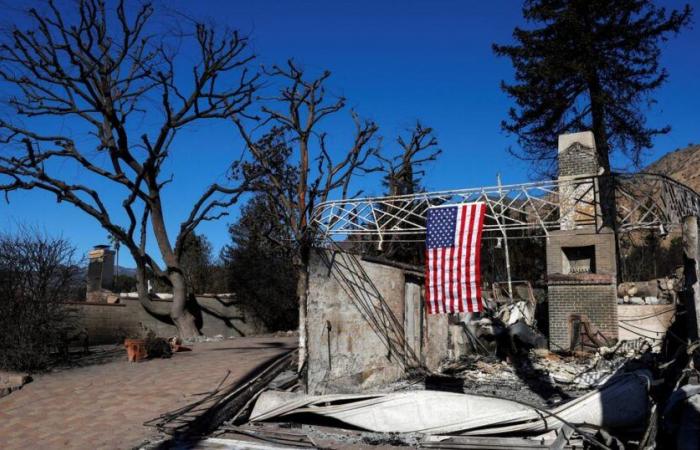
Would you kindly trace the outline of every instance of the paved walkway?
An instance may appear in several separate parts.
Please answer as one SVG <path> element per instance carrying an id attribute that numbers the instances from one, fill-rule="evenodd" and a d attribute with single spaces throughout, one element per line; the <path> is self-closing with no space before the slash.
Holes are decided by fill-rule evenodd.
<path id="1" fill-rule="evenodd" d="M 212 391 L 226 375 L 227 370 L 232 371 L 226 382 L 241 378 L 260 365 L 296 346 L 296 338 L 252 337 L 197 344 L 193 346 L 194 351 L 177 353 L 170 359 L 151 360 L 139 363 L 127 363 L 125 352 L 123 359 L 100 365 L 77 368 L 39 376 L 20 390 L 0 399 L 0 449 L 48 448 L 53 449 L 131 449 L 158 433 L 154 428 L 143 426 L 144 422 L 160 415 L 191 403 L 201 397 L 200 393 Z"/>

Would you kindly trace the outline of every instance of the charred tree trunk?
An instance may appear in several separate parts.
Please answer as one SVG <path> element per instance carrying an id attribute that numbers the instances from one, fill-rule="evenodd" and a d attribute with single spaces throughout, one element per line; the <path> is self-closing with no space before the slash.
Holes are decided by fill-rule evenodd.
<path id="1" fill-rule="evenodd" d="M 299 352 L 298 369 L 300 373 L 305 373 L 304 370 L 307 358 L 307 351 L 308 331 L 306 323 L 307 319 L 307 308 L 309 277 L 309 272 L 310 248 L 302 248 L 299 256 L 295 260 L 295 266 L 297 269 L 297 280 L 296 293 L 299 304 Z"/>
<path id="2" fill-rule="evenodd" d="M 598 163 L 603 170 L 603 175 L 599 179 L 599 194 L 602 218 L 602 226 L 611 230 L 615 230 L 615 220 L 616 216 L 615 199 L 615 181 L 611 169 L 609 154 L 610 153 L 609 140 L 605 124 L 605 120 L 604 93 L 594 68 L 589 78 L 588 88 L 591 106 L 592 131 L 595 138 Z"/>
<path id="3" fill-rule="evenodd" d="M 170 316 L 177 328 L 179 336 L 183 339 L 196 337 L 200 334 L 195 324 L 194 316 L 186 309 L 188 296 L 187 284 L 184 276 L 182 270 L 178 256 L 171 246 L 159 202 L 154 201 L 151 214 L 151 222 L 153 230 L 160 252 L 167 267 L 167 277 L 172 287 L 173 301 L 171 307 Z"/>
<path id="4" fill-rule="evenodd" d="M 187 291 L 183 275 L 175 273 L 167 278 L 173 286 L 173 302 L 170 311 L 170 318 L 178 329 L 178 333 L 181 338 L 189 338 L 198 336 L 199 332 L 196 327 L 195 318 L 187 309 Z M 137 262 L 136 283 L 139 301 L 146 311 L 155 316 L 163 318 L 163 311 L 155 307 L 148 289 L 148 278 L 147 267 L 145 263 L 138 255 L 134 255 L 134 258 Z"/>
<path id="5" fill-rule="evenodd" d="M 188 292 L 184 276 L 180 271 L 170 273 L 169 278 L 172 285 L 173 300 L 170 315 L 178 330 L 179 336 L 183 339 L 196 337 L 200 335 L 199 331 L 196 326 L 195 317 L 187 310 Z"/>
<path id="6" fill-rule="evenodd" d="M 308 285 L 308 268 L 302 267 L 297 269 L 297 285 L 296 292 L 299 303 L 299 354 L 298 369 L 301 373 L 306 363 L 307 353 L 307 325 L 306 327 L 307 311 Z"/>
<path id="7" fill-rule="evenodd" d="M 148 286 L 146 266 L 142 261 L 135 256 L 135 260 L 137 261 L 136 284 L 139 301 L 144 308 L 145 309 L 150 312 L 155 313 L 148 290 Z"/>

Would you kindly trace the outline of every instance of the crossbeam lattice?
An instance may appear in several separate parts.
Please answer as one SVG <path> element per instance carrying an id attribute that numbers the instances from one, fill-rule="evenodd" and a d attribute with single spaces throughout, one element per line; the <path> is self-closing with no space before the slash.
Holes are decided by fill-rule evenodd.
<path id="1" fill-rule="evenodd" d="M 508 230 L 527 230 L 529 236 L 547 236 L 551 231 L 563 229 L 562 218 L 570 218 L 569 226 L 575 228 L 593 226 L 597 229 L 602 223 L 600 208 L 597 203 L 599 187 L 603 177 L 596 176 L 467 189 L 432 192 L 390 197 L 376 197 L 330 201 L 317 205 L 311 219 L 318 231 L 318 240 L 340 240 L 354 236 L 363 236 L 362 241 L 380 242 L 389 237 L 394 241 L 421 241 L 425 238 L 427 208 L 434 206 L 480 201 L 487 205 L 483 236 L 488 239 L 501 236 Z M 618 230 L 625 231 L 663 226 L 670 227 L 678 225 L 683 217 L 690 215 L 700 215 L 700 196 L 690 188 L 667 177 L 654 174 L 641 174 L 623 175 L 615 174 L 614 180 Z"/>
<path id="2" fill-rule="evenodd" d="M 640 173 L 631 175 L 616 175 L 615 180 L 615 189 L 618 230 L 623 231 L 629 231 L 639 229 L 657 228 L 661 226 L 672 228 L 680 225 L 684 217 L 693 216 L 700 216 L 700 195 L 688 187 L 664 175 Z"/>

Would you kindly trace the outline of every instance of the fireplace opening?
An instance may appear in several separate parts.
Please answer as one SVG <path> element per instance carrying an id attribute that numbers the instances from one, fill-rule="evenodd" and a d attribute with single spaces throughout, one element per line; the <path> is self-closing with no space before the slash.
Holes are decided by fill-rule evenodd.
<path id="1" fill-rule="evenodd" d="M 595 273 L 596 272 L 595 263 L 595 248 L 594 244 L 589 246 L 569 247 L 562 247 L 563 259 L 563 273 L 568 274 Z"/>

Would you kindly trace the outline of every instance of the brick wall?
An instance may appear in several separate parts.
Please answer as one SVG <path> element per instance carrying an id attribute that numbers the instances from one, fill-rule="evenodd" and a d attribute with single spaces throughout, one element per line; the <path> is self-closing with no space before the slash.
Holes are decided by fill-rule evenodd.
<path id="1" fill-rule="evenodd" d="M 594 136 L 590 131 L 559 136 L 558 160 L 561 195 L 560 215 L 561 230 L 550 233 L 547 242 L 546 254 L 547 258 L 550 349 L 568 349 L 570 345 L 570 318 L 572 314 L 585 315 L 594 327 L 608 338 L 617 338 L 618 332 L 616 286 L 616 254 L 614 233 L 597 230 L 592 217 L 601 214 L 590 203 L 598 204 L 597 193 L 589 186 L 578 181 L 570 181 L 571 177 L 598 174 L 600 166 L 598 159 Z M 572 249 L 593 246 L 594 261 L 590 268 L 595 273 L 564 273 L 570 265 L 566 263 L 564 248 Z"/>
<path id="2" fill-rule="evenodd" d="M 554 350 L 568 349 L 570 344 L 569 318 L 571 314 L 581 314 L 586 315 L 593 325 L 599 329 L 608 339 L 618 339 L 618 314 L 615 284 L 609 280 L 597 281 L 558 281 L 550 280 L 548 288 L 549 330 L 550 348 Z"/>
<path id="3" fill-rule="evenodd" d="M 569 349 L 570 340 L 569 327 L 569 318 L 571 314 L 585 314 L 593 326 L 597 328 L 608 338 L 617 338 L 618 331 L 617 314 L 615 238 L 613 233 L 598 233 L 567 231 L 551 232 L 546 250 L 547 258 L 550 349 Z M 561 248 L 593 246 L 595 254 L 595 273 L 563 274 L 565 254 Z"/>
<path id="4" fill-rule="evenodd" d="M 564 266 L 563 260 L 564 256 L 562 249 L 564 247 L 582 247 L 591 245 L 595 247 L 595 262 L 596 272 L 602 274 L 616 274 L 615 245 L 615 237 L 613 233 L 599 233 L 583 232 L 580 234 L 570 231 L 552 231 L 549 236 L 546 250 L 547 270 L 548 274 L 562 273 Z"/>
<path id="5" fill-rule="evenodd" d="M 559 176 L 561 177 L 596 174 L 600 166 L 598 162 L 595 148 L 587 147 L 576 143 L 559 153 L 558 157 L 559 171 Z"/>

